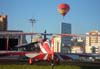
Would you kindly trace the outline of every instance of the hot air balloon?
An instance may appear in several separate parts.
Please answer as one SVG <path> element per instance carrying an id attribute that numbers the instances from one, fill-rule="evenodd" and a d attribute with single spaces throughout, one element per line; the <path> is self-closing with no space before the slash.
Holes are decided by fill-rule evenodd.
<path id="1" fill-rule="evenodd" d="M 64 17 L 68 12 L 70 9 L 69 5 L 67 4 L 59 4 L 58 6 L 58 10 L 60 14 Z"/>

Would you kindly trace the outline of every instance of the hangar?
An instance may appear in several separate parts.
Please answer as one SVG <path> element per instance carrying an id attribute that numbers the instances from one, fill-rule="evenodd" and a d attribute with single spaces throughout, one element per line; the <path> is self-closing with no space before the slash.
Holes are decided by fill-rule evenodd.
<path id="1" fill-rule="evenodd" d="M 0 50 L 12 50 L 13 47 L 19 44 L 27 43 L 25 35 L 21 36 L 22 35 L 17 35 L 14 33 L 24 33 L 22 31 L 18 31 L 17 29 L 17 31 L 13 30 L 12 32 L 11 30 L 6 32 L 4 31 L 1 32 L 0 30 Z"/>

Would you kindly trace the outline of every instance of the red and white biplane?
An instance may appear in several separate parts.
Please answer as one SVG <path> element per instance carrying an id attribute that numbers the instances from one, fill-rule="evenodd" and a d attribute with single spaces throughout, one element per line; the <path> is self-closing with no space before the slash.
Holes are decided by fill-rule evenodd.
<path id="1" fill-rule="evenodd" d="M 93 55 L 89 54 L 78 54 L 64 53 L 55 53 L 54 50 L 54 37 L 52 37 L 51 40 L 46 39 L 46 38 L 42 41 L 39 41 L 27 44 L 18 45 L 14 48 L 20 49 L 24 49 L 22 51 L 18 50 L 19 51 L 4 51 L 0 52 L 0 54 L 8 56 L 12 56 L 13 55 L 14 56 L 15 55 L 28 57 L 29 61 L 30 65 L 31 64 L 35 61 L 48 61 L 53 63 L 55 59 L 55 55 L 56 57 L 56 59 L 58 63 L 60 59 L 61 60 L 64 61 L 62 60 L 72 59 L 72 60 L 76 59 L 80 59 L 81 55 L 83 58 L 84 56 L 89 57 L 93 57 Z M 55 35 L 66 36 L 72 36 L 77 37 L 77 35 L 69 34 L 57 34 Z M 46 33 L 45 32 L 45 37 L 46 37 Z M 52 35 L 51 33 L 50 35 Z M 40 38 L 39 40 L 41 40 Z"/>

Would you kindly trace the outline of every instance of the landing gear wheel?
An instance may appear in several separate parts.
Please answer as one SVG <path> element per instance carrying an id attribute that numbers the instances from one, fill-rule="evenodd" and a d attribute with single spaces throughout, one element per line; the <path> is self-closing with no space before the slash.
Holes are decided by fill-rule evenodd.
<path id="1" fill-rule="evenodd" d="M 33 58 L 29 58 L 29 63 L 31 66 L 33 62 L 32 59 Z"/>

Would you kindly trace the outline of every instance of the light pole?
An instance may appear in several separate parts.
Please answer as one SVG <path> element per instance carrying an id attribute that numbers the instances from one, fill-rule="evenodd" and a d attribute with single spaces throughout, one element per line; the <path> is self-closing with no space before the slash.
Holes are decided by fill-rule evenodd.
<path id="1" fill-rule="evenodd" d="M 33 31 L 33 26 L 36 22 L 37 21 L 33 18 L 29 19 L 29 20 L 32 25 L 32 33 Z M 31 35 L 31 43 L 32 41 L 33 35 Z"/>

